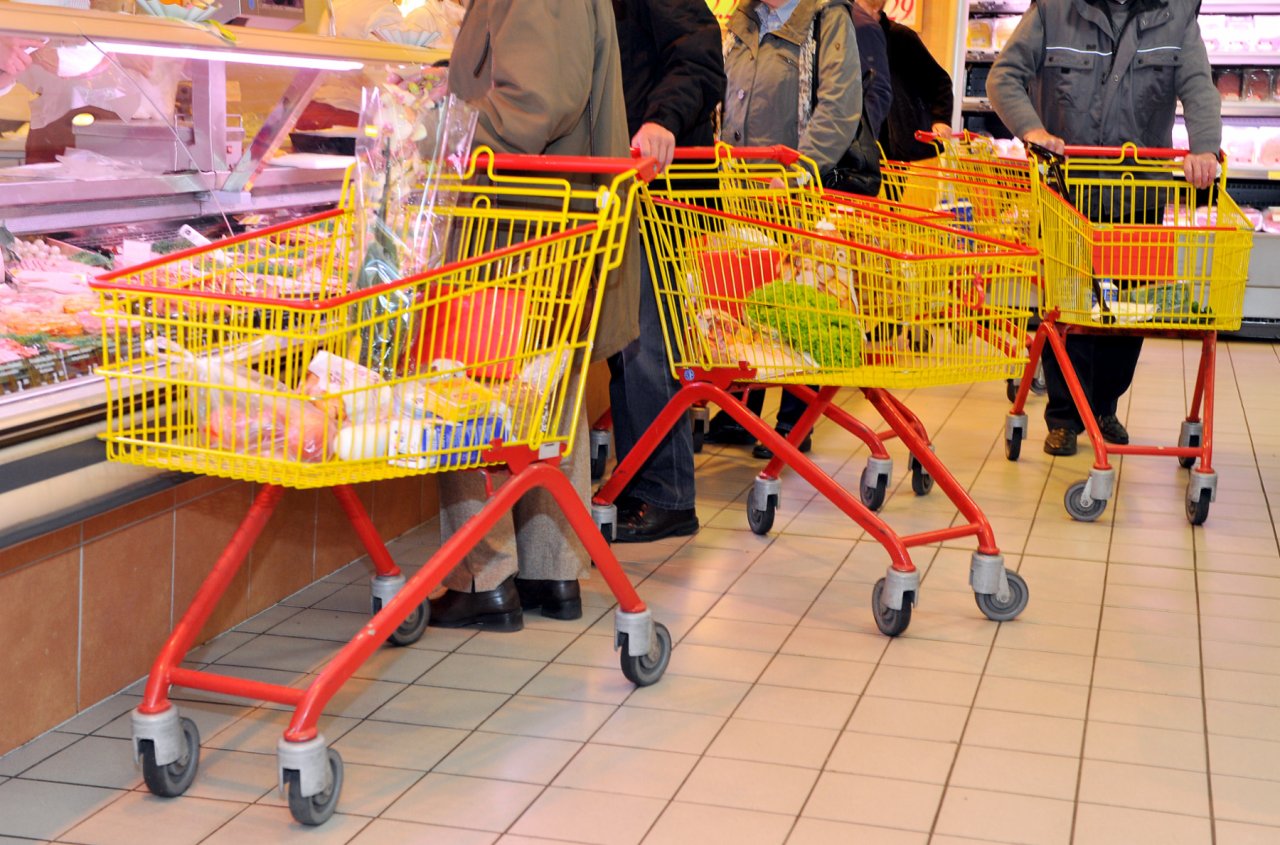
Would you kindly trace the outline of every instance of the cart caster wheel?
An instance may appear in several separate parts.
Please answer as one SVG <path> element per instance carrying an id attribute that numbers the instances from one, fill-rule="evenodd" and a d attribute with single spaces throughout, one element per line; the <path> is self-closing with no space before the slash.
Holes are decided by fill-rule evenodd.
<path id="1" fill-rule="evenodd" d="M 879 511 L 883 506 L 887 496 L 887 477 L 882 475 L 877 477 L 875 486 L 862 485 L 860 491 L 860 497 L 863 505 L 872 511 Z"/>
<path id="2" fill-rule="evenodd" d="M 1189 498 L 1186 501 L 1186 513 L 1189 523 L 1194 526 L 1199 526 L 1204 524 L 1209 514 L 1212 493 L 1208 490 L 1201 490 L 1198 499 L 1194 500 Z"/>
<path id="3" fill-rule="evenodd" d="M 1019 461 L 1023 436 L 1023 432 L 1019 429 L 1015 429 L 1005 441 L 1005 455 L 1008 461 L 1014 462 Z"/>
<path id="4" fill-rule="evenodd" d="M 1087 507 L 1082 502 L 1087 482 L 1082 480 L 1073 484 L 1068 488 L 1064 497 L 1064 504 L 1069 515 L 1075 520 L 1089 522 L 1094 521 L 1104 512 L 1107 503 L 1105 499 L 1092 499 Z"/>
<path id="5" fill-rule="evenodd" d="M 910 623 L 912 606 L 910 594 L 904 595 L 902 609 L 894 610 L 883 605 L 881 600 L 886 581 L 882 578 L 876 582 L 872 592 L 872 605 L 873 613 L 877 627 L 884 634 L 888 636 L 898 636 L 906 630 Z"/>
<path id="6" fill-rule="evenodd" d="M 773 526 L 776 514 L 776 505 L 771 502 L 763 510 L 757 509 L 748 504 L 747 509 L 747 520 L 751 531 L 757 535 L 767 535 Z"/>
<path id="7" fill-rule="evenodd" d="M 198 770 L 200 747 L 200 738 L 197 726 L 191 719 L 182 717 L 180 723 L 186 746 L 185 754 L 178 760 L 165 765 L 158 765 L 155 761 L 154 743 L 150 740 L 141 740 L 139 745 L 144 781 L 153 794 L 163 797 L 175 797 L 181 795 L 190 787 Z"/>
<path id="8" fill-rule="evenodd" d="M 1047 392 L 1047 382 L 1044 374 L 1043 363 L 1042 359 L 1037 365 L 1036 371 L 1032 379 L 1030 387 L 1031 392 L 1037 395 L 1045 395 Z"/>
<path id="9" fill-rule="evenodd" d="M 666 626 L 661 623 L 653 623 L 653 640 L 649 653 L 641 656 L 633 656 L 628 653 L 627 644 L 628 634 L 621 635 L 621 668 L 625 677 L 634 684 L 641 687 L 654 684 L 662 677 L 668 665 L 672 649 L 672 638 Z"/>
<path id="10" fill-rule="evenodd" d="M 1006 380 L 1006 394 L 1007 400 L 1011 403 L 1015 403 L 1019 387 L 1019 380 L 1010 378 Z"/>
<path id="11" fill-rule="evenodd" d="M 1013 620 L 1025 609 L 1029 599 L 1029 590 L 1025 581 L 1017 572 L 1006 571 L 1010 595 L 1006 601 L 1000 601 L 996 594 L 975 594 L 976 603 L 984 615 L 992 621 L 1001 622 Z"/>
<path id="12" fill-rule="evenodd" d="M 428 625 L 429 617 L 429 606 L 427 602 L 423 602 L 388 636 L 387 642 L 396 646 L 407 646 L 417 642 L 424 634 Z M 382 609 L 382 599 L 375 597 L 372 603 L 375 616 Z"/>
<path id="13" fill-rule="evenodd" d="M 1191 469 L 1195 464 L 1197 459 L 1194 457 L 1180 457 L 1178 461 L 1181 467 L 1185 469 Z M 1193 434 L 1188 437 L 1188 441 L 1185 445 L 1192 448 L 1198 448 L 1201 444 L 1199 435 Z"/>
<path id="14" fill-rule="evenodd" d="M 934 484 L 934 479 L 925 469 L 921 463 L 913 456 L 910 461 L 911 477 L 911 484 L 913 492 L 918 496 L 923 496 L 928 495 L 933 488 Z"/>
<path id="15" fill-rule="evenodd" d="M 316 826 L 324 823 L 333 815 L 343 783 L 343 764 L 340 756 L 335 750 L 329 749 L 327 753 L 330 771 L 330 782 L 326 790 L 315 795 L 305 797 L 300 794 L 299 773 L 295 770 L 285 771 L 286 787 L 290 812 L 296 821 L 303 825 Z"/>
<path id="16" fill-rule="evenodd" d="M 596 444 L 592 451 L 590 466 L 591 480 L 594 482 L 601 480 L 604 476 L 607 465 L 609 453 L 609 447 L 607 442 L 600 444 Z"/>

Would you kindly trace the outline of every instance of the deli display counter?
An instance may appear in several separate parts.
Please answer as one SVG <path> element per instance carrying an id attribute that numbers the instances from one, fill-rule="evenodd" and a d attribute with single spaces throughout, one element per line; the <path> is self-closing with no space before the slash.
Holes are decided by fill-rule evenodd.
<path id="1" fill-rule="evenodd" d="M 160 254 L 309 213 L 338 202 L 357 135 L 362 94 L 379 81 L 406 79 L 447 57 L 440 51 L 388 42 L 347 40 L 293 32 L 220 27 L 159 17 L 21 5 L 0 1 L 0 49 L 22 50 L 32 61 L 17 77 L 0 76 L 0 426 L 0 549 L 183 480 L 163 474 L 106 464 L 99 440 L 105 405 L 103 382 L 95 375 L 102 335 L 88 283 L 98 273 L 146 261 Z"/>

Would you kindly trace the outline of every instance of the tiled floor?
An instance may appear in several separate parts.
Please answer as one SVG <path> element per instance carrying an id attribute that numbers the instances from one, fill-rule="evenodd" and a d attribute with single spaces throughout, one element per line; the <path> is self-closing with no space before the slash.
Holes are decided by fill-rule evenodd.
<path id="1" fill-rule="evenodd" d="M 667 676 L 654 688 L 632 689 L 611 650 L 611 600 L 599 578 L 589 581 L 587 618 L 566 624 L 532 616 L 520 635 L 431 631 L 414 648 L 382 650 L 332 704 L 321 728 L 347 763 L 339 814 L 318 830 L 295 826 L 276 791 L 275 742 L 288 717 L 284 711 L 177 692 L 205 739 L 199 776 L 186 797 L 165 801 L 148 795 L 130 758 L 127 711 L 138 701 L 137 685 L 0 760 L 0 844 L 41 840 L 90 845 L 307 842 L 322 843 L 618 843 L 887 843 L 1280 843 L 1280 556 L 1269 498 L 1280 493 L 1280 358 L 1271 344 L 1226 345 L 1219 364 L 1216 445 L 1221 484 L 1207 527 L 1190 529 L 1182 512 L 1186 473 L 1168 459 L 1120 460 L 1118 494 L 1098 523 L 1074 523 L 1063 514 L 1062 491 L 1087 471 L 1090 456 L 1052 461 L 1037 450 L 1043 427 L 1037 420 L 1020 464 L 1006 463 L 1002 445 L 1003 384 L 919 391 L 906 397 L 934 432 L 938 453 L 986 509 L 1007 559 L 1030 583 L 1031 604 L 1018 621 L 997 626 L 980 615 L 966 583 L 971 539 L 915 551 L 925 576 L 920 604 L 907 634 L 893 641 L 876 632 L 869 611 L 870 586 L 888 564 L 884 552 L 791 473 L 773 535 L 758 538 L 746 530 L 742 504 L 757 464 L 741 449 L 708 450 L 701 456 L 698 509 L 706 527 L 693 539 L 617 548 L 644 597 L 678 640 Z M 354 564 L 206 646 L 196 657 L 245 676 L 291 681 L 301 678 L 359 626 L 368 603 L 366 569 Z M 1136 437 L 1174 438 L 1198 347 L 1149 341 L 1127 416 Z M 902 532 L 945 525 L 955 514 L 940 491 L 918 499 L 910 491 L 902 447 L 895 447 L 897 471 L 885 518 Z M 814 457 L 842 482 L 856 485 L 865 456 L 829 425 L 816 436 Z M 394 544 L 401 562 L 419 561 L 435 547 L 434 525 Z"/>

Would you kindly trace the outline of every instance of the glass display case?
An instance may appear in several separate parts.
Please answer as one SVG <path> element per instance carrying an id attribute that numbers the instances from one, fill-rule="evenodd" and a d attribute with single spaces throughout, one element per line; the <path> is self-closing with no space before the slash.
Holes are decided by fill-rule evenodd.
<path id="1" fill-rule="evenodd" d="M 156 255 L 314 211 L 338 200 L 357 136 L 362 93 L 373 80 L 407 74 L 447 58 L 441 51 L 381 41 L 354 41 L 279 30 L 227 27 L 149 15 L 49 8 L 0 1 L 0 58 L 20 50 L 30 64 L 16 74 L 0 74 L 0 297 L 0 547 L 57 526 L 96 506 L 118 504 L 130 491 L 167 482 L 104 463 L 98 438 L 104 407 L 103 382 L 94 374 L 101 343 L 88 283 L 98 273 L 152 259 Z"/>

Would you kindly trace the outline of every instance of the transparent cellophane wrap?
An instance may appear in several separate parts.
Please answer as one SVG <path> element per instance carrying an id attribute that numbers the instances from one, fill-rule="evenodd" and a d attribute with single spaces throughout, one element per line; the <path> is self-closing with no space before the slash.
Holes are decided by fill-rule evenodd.
<path id="1" fill-rule="evenodd" d="M 1063 164 L 1037 167 L 1033 185 L 1041 226 L 1045 283 L 1043 308 L 1058 308 L 1060 322 L 1094 327 L 1163 330 L 1233 331 L 1241 326 L 1253 227 L 1226 190 L 1226 168 L 1198 204 L 1196 190 L 1183 180 L 1181 162 L 1164 159 L 1143 160 L 1130 150 L 1114 157 L 1068 157 Z M 1049 185 L 1065 189 L 1069 200 Z"/>
<path id="2" fill-rule="evenodd" d="M 686 369 L 753 368 L 757 381 L 878 387 L 907 387 L 1013 377 L 1026 362 L 1025 335 L 1035 256 L 1032 250 L 863 203 L 832 196 L 792 178 L 797 171 L 780 165 L 729 160 L 715 165 L 672 165 L 664 182 L 655 182 L 641 200 L 641 222 L 660 308 L 670 316 L 665 331 L 672 368 L 677 377 Z M 720 180 L 708 181 L 718 166 Z"/>
<path id="3" fill-rule="evenodd" d="M 1034 245 L 1037 216 L 1032 194 L 1029 170 L 1024 163 L 1020 174 L 1001 172 L 1000 160 L 974 160 L 964 169 L 925 162 L 881 162 L 882 194 L 904 204 L 950 214 L 956 227 L 979 233 L 996 239 L 1024 245 Z"/>
<path id="4" fill-rule="evenodd" d="M 469 173 L 452 187 L 455 203 L 435 209 L 451 226 L 452 261 L 440 268 L 374 288 L 358 289 L 349 282 L 354 261 L 354 216 L 347 208 L 195 249 L 103 278 L 96 286 L 112 355 L 101 370 L 108 388 L 108 456 L 116 461 L 300 488 L 350 483 L 501 462 L 492 446 L 527 446 L 545 457 L 561 453 L 572 441 L 594 327 L 588 322 L 602 286 L 591 284 L 595 273 L 618 266 L 634 198 L 632 174 L 621 175 L 609 187 L 587 191 L 556 179 L 504 177 L 490 170 L 482 179 Z M 264 288 L 255 274 L 267 267 L 275 274 L 305 276 L 306 284 Z M 410 304 L 389 312 L 370 306 L 391 294 Z M 386 348 L 365 343 L 371 334 L 386 337 Z M 537 208 L 520 208 L 532 197 L 542 201 Z M 388 353 L 396 366 L 384 371 Z"/>

